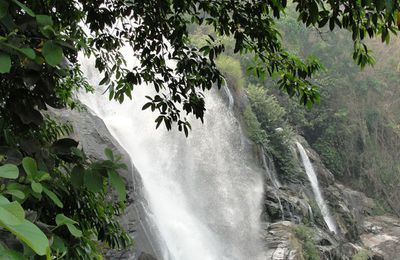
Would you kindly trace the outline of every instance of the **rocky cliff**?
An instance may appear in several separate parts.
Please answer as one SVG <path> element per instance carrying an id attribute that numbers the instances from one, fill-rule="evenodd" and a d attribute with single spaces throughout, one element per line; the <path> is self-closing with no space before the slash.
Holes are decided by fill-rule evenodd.
<path id="1" fill-rule="evenodd" d="M 265 224 L 264 235 L 265 245 L 267 249 L 266 260 L 315 260 L 319 259 L 328 260 L 383 260 L 400 260 L 400 237 L 399 218 L 380 213 L 373 199 L 369 198 L 362 192 L 353 190 L 335 179 L 333 174 L 323 164 L 318 154 L 314 151 L 303 137 L 297 135 L 288 140 L 293 159 L 297 174 L 284 175 L 283 171 L 279 171 L 278 166 L 271 155 L 254 143 L 246 144 L 253 147 L 248 149 L 258 161 L 259 166 L 265 169 L 265 179 L 264 212 L 262 217 Z M 300 155 L 295 145 L 296 141 L 302 143 L 313 165 L 325 199 L 329 207 L 338 228 L 338 234 L 330 232 L 323 218 L 301 161 Z M 232 90 L 235 102 L 234 112 L 240 119 L 249 103 L 244 90 L 238 89 Z"/>
<path id="2" fill-rule="evenodd" d="M 400 259 L 400 234 L 399 219 L 393 216 L 385 215 L 377 215 L 376 205 L 373 200 L 367 197 L 361 192 L 350 189 L 346 185 L 335 180 L 332 173 L 323 165 L 317 153 L 311 149 L 301 136 L 296 136 L 293 140 L 300 140 L 306 148 L 307 153 L 313 164 L 325 198 L 328 204 L 338 228 L 338 234 L 331 233 L 326 225 L 316 204 L 311 187 L 303 170 L 303 176 L 285 176 L 283 179 L 279 172 L 274 173 L 279 178 L 282 186 L 277 189 L 267 177 L 265 185 L 266 189 L 264 205 L 266 226 L 264 235 L 268 250 L 267 259 L 275 260 L 320 259 L 356 260 L 379 259 L 391 260 Z M 293 156 L 300 161 L 299 157 L 293 145 Z M 269 171 L 275 171 L 272 167 Z"/>

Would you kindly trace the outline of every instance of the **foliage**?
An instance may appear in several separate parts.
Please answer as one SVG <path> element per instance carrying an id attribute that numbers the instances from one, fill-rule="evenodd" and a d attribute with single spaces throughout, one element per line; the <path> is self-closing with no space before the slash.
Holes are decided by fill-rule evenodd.
<path id="1" fill-rule="evenodd" d="M 284 108 L 280 106 L 277 100 L 274 96 L 268 94 L 268 91 L 262 87 L 250 84 L 246 90 L 251 106 L 251 111 L 245 111 L 244 116 L 245 122 L 253 122 L 251 123 L 246 123 L 253 126 L 249 132 L 253 139 L 255 141 L 264 145 L 266 151 L 272 155 L 280 171 L 287 177 L 292 177 L 299 174 L 300 167 L 290 147 L 291 147 L 290 143 L 294 134 L 292 129 L 285 119 L 286 112 Z M 264 137 L 260 140 L 260 136 Z"/>
<path id="2" fill-rule="evenodd" d="M 323 104 L 307 111 L 302 110 L 293 102 L 274 90 L 270 90 L 278 99 L 279 103 L 287 109 L 287 120 L 298 131 L 303 134 L 311 145 L 320 155 L 325 165 L 340 179 L 350 184 L 354 188 L 362 190 L 381 204 L 383 208 L 388 209 L 394 213 L 400 214 L 400 194 L 397 189 L 400 179 L 398 150 L 399 146 L 398 117 L 399 109 L 397 100 L 399 79 L 397 66 L 398 38 L 393 38 L 391 44 L 384 46 L 377 41 L 366 41 L 379 56 L 376 60 L 374 68 L 366 68 L 362 71 L 352 63 L 349 55 L 352 51 L 350 35 L 342 31 L 328 32 L 323 28 L 319 31 L 307 29 L 303 26 L 295 25 L 295 13 L 291 12 L 285 19 L 281 19 L 279 26 L 285 38 L 285 45 L 294 50 L 301 56 L 317 55 L 326 69 L 314 79 L 322 86 L 320 93 Z"/>
<path id="3" fill-rule="evenodd" d="M 236 89 L 244 89 L 245 85 L 245 82 L 242 69 L 241 66 L 240 61 L 230 56 L 224 55 L 220 55 L 216 61 L 216 64 L 218 68 L 225 77 L 228 83 L 228 85 L 232 86 Z"/>
<path id="4" fill-rule="evenodd" d="M 114 172 L 124 166 L 120 162 L 112 160 L 97 162 L 90 162 L 81 150 L 76 149 L 78 143 L 71 139 L 58 139 L 72 132 L 71 126 L 60 125 L 50 118 L 42 115 L 39 109 L 46 109 L 46 104 L 58 108 L 64 106 L 74 107 L 73 92 L 77 87 L 90 89 L 77 68 L 70 69 L 60 64 L 64 55 L 73 61 L 76 51 L 71 46 L 65 36 L 55 30 L 54 22 L 50 16 L 39 15 L 17 0 L 6 4 L 7 9 L 1 20 L 2 32 L 10 31 L 1 40 L 1 49 L 12 61 L 12 67 L 1 76 L 0 131 L 0 171 L 1 195 L 3 217 L 0 225 L 14 235 L 24 246 L 23 259 L 33 258 L 34 254 L 77 259 L 89 259 L 100 254 L 98 246 L 99 241 L 116 248 L 128 246 L 131 240 L 112 217 L 119 215 L 124 205 L 105 201 L 106 183 L 110 183 L 121 195 L 125 193 L 120 177 Z M 89 185 L 98 179 L 100 189 L 89 191 Z M 77 186 L 74 180 L 88 176 L 84 186 Z M 3 246 L 1 255 L 19 254 Z M 82 170 L 72 178 L 73 170 L 78 166 Z M 37 22 L 35 29 L 29 30 L 27 24 Z M 125 196 L 120 196 L 121 203 Z M 113 181 L 107 182 L 108 177 Z M 28 211 L 30 216 L 25 216 Z"/>
<path id="5" fill-rule="evenodd" d="M 368 251 L 367 251 L 363 249 L 359 251 L 353 256 L 352 255 L 352 260 L 368 260 L 369 258 L 369 256 Z"/>
<path id="6" fill-rule="evenodd" d="M 269 144 L 266 149 L 273 157 L 278 169 L 283 173 L 283 177 L 289 179 L 293 179 L 293 177 L 297 177 L 301 176 L 301 167 L 292 149 L 291 150 L 294 131 L 288 126 L 279 131 L 275 132 L 269 136 Z"/>
<path id="7" fill-rule="evenodd" d="M 13 1 L 0 0 L 0 58 L 2 62 L 0 68 L 0 161 L 0 226 L 10 237 L 14 237 L 22 244 L 20 248 L 8 248 L 6 244 L 1 246 L 0 255 L 9 257 L 13 255 L 23 259 L 31 259 L 46 255 L 47 258 L 90 259 L 101 257 L 100 242 L 112 248 L 122 248 L 130 246 L 132 241 L 114 218 L 123 212 L 126 194 L 124 182 L 117 172 L 126 166 L 109 150 L 105 150 L 109 160 L 93 161 L 88 159 L 75 140 L 63 137 L 71 133 L 72 129 L 69 125 L 60 125 L 49 117 L 43 115 L 48 106 L 56 108 L 75 108 L 74 91 L 80 89 L 91 90 L 77 63 L 77 51 L 89 42 L 78 42 L 79 38 L 84 39 L 82 28 L 76 26 L 80 19 L 79 12 L 74 12 L 76 2 L 51 3 L 47 1 Z M 110 188 L 117 192 L 119 200 L 110 200 L 105 196 Z"/>
<path id="8" fill-rule="evenodd" d="M 44 162 L 43 166 L 38 165 L 36 160 L 30 157 L 25 157 L 19 162 L 15 161 L 16 157 L 9 157 L 4 153 L 3 166 L 0 166 L 0 179 L 2 186 L 0 193 L 0 226 L 15 235 L 24 246 L 30 247 L 33 251 L 24 250 L 24 258 L 34 257 L 32 253 L 40 255 L 63 257 L 75 259 L 89 259 L 100 254 L 95 238 L 106 243 L 111 247 L 122 248 L 130 245 L 131 240 L 124 232 L 116 221 L 112 220 L 113 216 L 120 214 L 124 204 L 109 202 L 106 199 L 106 180 L 110 178 L 109 184 L 121 194 L 125 194 L 125 187 L 120 185 L 121 177 L 115 175 L 115 171 L 126 166 L 120 163 L 118 158 L 94 162 L 90 162 L 81 150 L 64 145 L 75 142 L 71 139 L 58 139 L 52 147 L 55 151 L 56 159 L 58 166 L 47 173 L 46 167 L 49 159 L 42 155 L 34 154 L 38 161 Z M 23 156 L 18 151 L 3 147 L 5 153 Z M 24 217 L 27 210 L 33 215 L 29 220 Z M 92 183 L 100 183 L 97 190 L 92 190 Z M 124 196 L 119 196 L 121 203 L 125 200 Z M 13 251 L 5 248 L 3 253 Z M 68 152 L 68 148 L 72 148 L 73 152 Z M 107 154 L 111 154 L 109 150 L 105 150 Z"/>
<path id="9" fill-rule="evenodd" d="M 268 141 L 266 132 L 262 129 L 260 124 L 256 116 L 252 111 L 250 107 L 248 107 L 244 110 L 243 115 L 243 119 L 248 133 L 250 138 L 256 143 L 261 144 L 267 143 Z"/>
<path id="10" fill-rule="evenodd" d="M 78 141 L 60 137 L 69 130 L 42 116 L 48 105 L 55 108 L 75 108 L 74 91 L 81 89 L 91 90 L 81 71 L 77 57 L 78 52 L 94 57 L 96 66 L 103 76 L 99 84 L 106 87 L 110 98 L 123 102 L 126 97 L 131 98 L 134 86 L 151 82 L 157 92 L 142 108 L 158 111 L 157 127 L 164 123 L 168 130 L 175 124 L 187 135 L 190 125 L 186 118 L 189 113 L 203 120 L 205 104 L 202 92 L 208 90 L 214 85 L 221 86 L 222 78 L 215 61 L 224 50 L 227 37 L 233 37 L 233 53 L 251 55 L 253 63 L 247 69 L 262 80 L 267 74 L 273 77 L 277 85 L 291 96 L 297 96 L 302 104 L 310 106 L 319 100 L 318 85 L 309 78 L 322 68 L 314 58 L 300 58 L 286 50 L 275 22 L 287 9 L 287 1 L 186 1 L 176 0 L 172 1 L 94 0 L 54 1 L 0 0 L 0 131 L 1 201 L 2 227 L 16 235 L 25 246 L 23 258 L 32 258 L 34 253 L 75 259 L 99 257 L 98 242 L 104 242 L 113 247 L 125 246 L 130 240 L 113 219 L 124 207 L 106 200 L 107 185 L 112 185 L 121 201 L 125 196 L 122 181 L 116 171 L 124 166 L 107 150 L 108 160 L 91 162 L 78 147 Z M 363 40 L 379 33 L 384 41 L 388 41 L 390 32 L 396 32 L 395 19 L 400 4 L 390 0 L 383 4 L 379 1 L 371 2 L 347 1 L 343 2 L 307 0 L 294 2 L 299 19 L 308 26 L 322 26 L 328 23 L 330 31 L 338 26 L 351 31 L 354 45 L 354 59 L 362 66 L 373 61 Z M 194 24 L 210 26 L 216 34 L 208 37 L 203 46 L 196 47 L 189 44 L 188 27 Z M 126 63 L 122 49 L 125 45 L 130 47 L 137 62 L 130 69 Z M 41 238 L 36 245 L 31 243 L 34 238 L 25 235 L 26 228 Z M 270 137 L 283 146 L 286 136 L 280 138 Z M 1 254 L 17 254 L 2 246 Z M 33 212 L 34 218 L 23 217 L 28 211 Z M 216 41 L 214 36 L 222 37 L 222 42 Z M 174 61 L 174 67 L 169 66 L 169 61 Z M 372 123 L 370 129 L 378 129 Z"/>
<path id="11" fill-rule="evenodd" d="M 297 238 L 301 241 L 302 247 L 303 256 L 305 260 L 317 260 L 321 259 L 318 250 L 315 245 L 314 237 L 312 231 L 307 227 L 303 225 L 297 225 L 294 229 L 295 234 Z"/>
<path id="12" fill-rule="evenodd" d="M 264 2 L 232 1 L 166 1 L 161 4 L 157 1 L 117 1 L 113 0 L 71 1 L 65 2 L 1 0 L 2 33 L 1 46 L 2 71 L 7 75 L 14 75 L 28 67 L 48 76 L 39 78 L 53 81 L 51 85 L 60 83 L 55 73 L 66 76 L 64 56 L 76 67 L 76 54 L 78 49 L 89 55 L 94 55 L 96 60 L 96 68 L 105 75 L 99 84 L 106 86 L 111 97 L 121 102 L 127 97 L 131 98 L 134 85 L 145 83 L 152 83 L 159 94 L 152 97 L 145 107 L 160 112 L 157 123 L 164 122 L 169 130 L 176 121 L 180 130 L 189 129 L 189 124 L 181 112 L 192 113 L 198 118 L 204 118 L 204 100 L 201 92 L 211 88 L 214 82 L 220 87 L 223 81 L 214 61 L 225 48 L 224 44 L 217 44 L 211 34 L 205 45 L 199 48 L 188 45 L 188 27 L 194 24 L 211 26 L 218 37 L 234 37 L 234 53 L 251 53 L 255 58 L 255 62 L 249 69 L 259 76 L 274 75 L 280 88 L 288 92 L 290 96 L 297 95 L 303 104 L 310 105 L 318 100 L 317 86 L 308 80 L 321 67 L 313 58 L 303 61 L 286 51 L 282 45 L 280 34 L 275 25 L 275 19 L 280 19 L 287 7 L 287 1 Z M 354 59 L 362 66 L 372 61 L 368 50 L 363 42 L 364 38 L 380 34 L 383 41 L 388 41 L 391 32 L 396 33 L 395 18 L 399 3 L 390 0 L 385 4 L 370 2 L 346 1 L 340 5 L 336 2 L 307 0 L 309 1 L 294 1 L 300 21 L 308 26 L 323 26 L 328 23 L 330 31 L 337 27 L 351 31 L 354 44 Z M 121 48 L 129 44 L 139 62 L 132 68 L 127 69 Z M 167 65 L 167 60 L 176 60 L 176 65 L 173 69 Z M 47 65 L 44 72 L 39 66 L 45 62 Z M 30 81 L 39 79 L 29 77 Z M 80 76 L 76 70 L 74 76 Z M 175 103 L 182 103 L 182 108 Z"/>
<path id="13" fill-rule="evenodd" d="M 286 112 L 284 108 L 280 106 L 278 102 L 274 96 L 268 94 L 268 92 L 264 87 L 257 86 L 250 84 L 246 90 L 253 109 L 255 113 L 258 117 L 263 128 L 267 129 L 270 131 L 275 131 L 276 129 L 285 125 L 284 115 L 285 117 Z"/>

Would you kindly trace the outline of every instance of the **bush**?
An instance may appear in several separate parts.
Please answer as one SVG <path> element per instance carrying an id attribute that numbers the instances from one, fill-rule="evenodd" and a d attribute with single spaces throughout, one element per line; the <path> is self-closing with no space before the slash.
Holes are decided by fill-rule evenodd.
<path id="1" fill-rule="evenodd" d="M 293 176 L 299 173 L 300 166 L 295 157 L 291 149 L 291 141 L 294 134 L 293 130 L 284 119 L 286 112 L 284 108 L 280 106 L 274 95 L 269 95 L 265 88 L 250 84 L 247 89 L 247 93 L 251 104 L 251 111 L 245 111 L 247 115 L 248 126 L 252 122 L 251 124 L 253 127 L 249 134 L 258 137 L 257 141 L 261 141 L 259 138 L 260 134 L 254 134 L 260 132 L 259 128 L 265 133 L 266 139 L 263 143 L 266 144 L 266 151 L 270 153 L 274 158 L 279 170 L 287 176 Z"/>
<path id="2" fill-rule="evenodd" d="M 359 251 L 352 257 L 352 260 L 368 260 L 369 258 L 368 252 L 365 250 L 363 249 Z"/>
<path id="3" fill-rule="evenodd" d="M 283 127 L 286 123 L 284 119 L 286 112 L 284 108 L 280 106 L 274 95 L 269 95 L 266 89 L 262 87 L 257 86 L 250 84 L 247 89 L 247 94 L 250 100 L 252 108 L 257 117 L 260 122 L 263 129 L 268 129 L 268 131 L 275 131 L 275 129 L 279 127 Z"/>
<path id="4" fill-rule="evenodd" d="M 314 240 L 312 231 L 307 227 L 303 225 L 297 225 L 294 229 L 294 231 L 296 238 L 300 240 L 302 245 L 302 250 L 303 256 L 305 260 L 319 260 L 321 259 L 317 248 L 316 248 Z"/>
<path id="5" fill-rule="evenodd" d="M 233 57 L 225 55 L 220 55 L 216 61 L 217 66 L 218 68 L 226 78 L 229 85 L 233 85 L 235 89 L 243 89 L 245 86 L 245 80 L 243 74 L 242 68 L 239 60 Z"/>
<path id="6" fill-rule="evenodd" d="M 246 108 L 243 113 L 243 118 L 245 123 L 246 129 L 251 139 L 256 143 L 263 144 L 267 142 L 268 141 L 266 132 L 262 129 L 260 124 L 256 116 L 253 112 L 250 107 L 246 107 Z"/>

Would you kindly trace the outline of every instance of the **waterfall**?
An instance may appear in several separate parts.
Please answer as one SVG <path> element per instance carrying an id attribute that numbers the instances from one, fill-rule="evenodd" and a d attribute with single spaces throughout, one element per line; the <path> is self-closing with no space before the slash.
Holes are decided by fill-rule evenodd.
<path id="1" fill-rule="evenodd" d="M 232 112 L 234 105 L 234 99 L 232 95 L 225 79 L 224 78 L 224 82 L 223 87 L 224 91 L 228 98 L 228 104 L 229 110 L 231 110 Z"/>
<path id="2" fill-rule="evenodd" d="M 274 189 L 274 194 L 278 201 L 279 206 L 282 216 L 282 220 L 285 220 L 285 213 L 280 197 L 278 193 L 280 187 L 282 187 L 282 185 L 276 175 L 275 169 L 271 169 L 271 168 L 268 164 L 266 158 L 265 150 L 264 150 L 263 146 L 260 146 L 260 156 L 262 160 L 262 164 L 264 168 L 266 175 L 273 185 Z"/>
<path id="3" fill-rule="evenodd" d="M 312 224 L 314 224 L 314 217 L 312 209 L 310 205 L 308 203 L 308 207 L 309 219 Z"/>
<path id="4" fill-rule="evenodd" d="M 143 85 L 135 88 L 133 93 L 134 101 L 128 100 L 121 104 L 107 99 L 100 91 L 93 94 L 84 94 L 80 96 L 81 101 L 91 108 L 105 123 L 112 134 L 127 151 L 140 174 L 143 182 L 144 195 L 147 202 L 150 218 L 155 226 L 157 241 L 154 245 L 159 247 L 160 259 L 185 260 L 263 259 L 264 251 L 261 236 L 261 223 L 263 184 L 261 173 L 252 167 L 250 159 L 246 159 L 247 155 L 242 152 L 241 145 L 240 127 L 233 114 L 215 90 L 205 94 L 207 107 L 204 124 L 197 120 L 191 120 L 192 130 L 187 139 L 180 131 L 167 131 L 162 127 L 156 130 L 154 121 L 157 115 L 149 111 L 142 111 L 141 108 L 145 102 L 145 95 L 151 95 L 153 87 Z M 100 78 L 91 65 L 86 65 L 85 72 L 89 80 L 94 84 Z"/>
<path id="5" fill-rule="evenodd" d="M 279 180 L 274 169 L 272 171 L 270 168 L 266 160 L 266 157 L 264 148 L 261 145 L 260 151 L 261 149 L 260 154 L 262 161 L 263 166 L 265 170 L 267 176 L 270 180 L 273 185 L 276 189 L 278 189 L 283 186 L 282 185 Z"/>
<path id="6" fill-rule="evenodd" d="M 311 162 L 303 146 L 298 142 L 296 142 L 300 155 L 301 156 L 306 173 L 311 184 L 315 199 L 319 207 L 324 220 L 328 227 L 331 232 L 337 233 L 337 228 L 329 209 L 322 195 L 319 185 L 317 177 Z"/>

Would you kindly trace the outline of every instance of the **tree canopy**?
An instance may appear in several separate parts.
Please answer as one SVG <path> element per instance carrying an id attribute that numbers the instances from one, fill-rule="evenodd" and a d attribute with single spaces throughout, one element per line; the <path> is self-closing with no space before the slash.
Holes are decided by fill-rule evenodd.
<path id="1" fill-rule="evenodd" d="M 215 59 L 225 48 L 211 35 L 206 45 L 199 48 L 191 46 L 188 35 L 188 26 L 194 24 L 207 24 L 213 27 L 217 36 L 232 36 L 235 40 L 235 52 L 249 52 L 254 54 L 254 64 L 249 69 L 259 76 L 273 75 L 279 78 L 278 85 L 292 96 L 298 95 L 302 103 L 310 105 L 320 99 L 316 87 L 309 78 L 321 68 L 318 62 L 312 58 L 303 61 L 283 48 L 281 36 L 274 23 L 285 11 L 288 1 L 177 1 L 92 0 L 88 1 L 10 1 L 2 0 L 0 5 L 1 29 L 1 63 L 2 79 L 8 82 L 7 86 L 20 85 L 25 80 L 14 75 L 26 75 L 25 82 L 35 83 L 34 75 L 45 81 L 42 88 L 35 87 L 30 95 L 38 95 L 42 98 L 29 102 L 53 105 L 57 102 L 58 91 L 67 96 L 69 92 L 64 89 L 82 86 L 76 54 L 81 51 L 96 58 L 96 68 L 105 75 L 99 84 L 107 86 L 110 97 L 121 102 L 127 97 L 131 98 L 134 85 L 151 82 L 160 94 L 150 98 L 150 102 L 143 107 L 159 111 L 158 124 L 164 122 L 168 130 L 175 121 L 180 129 L 186 130 L 189 125 L 183 112 L 192 113 L 202 120 L 205 108 L 202 92 L 222 83 L 222 77 L 215 65 Z M 365 38 L 380 34 L 383 41 L 388 41 L 391 33 L 395 33 L 399 3 L 395 1 L 308 1 L 294 1 L 299 20 L 309 26 L 321 27 L 328 25 L 330 30 L 341 28 L 352 31 L 354 45 L 354 59 L 362 66 L 374 62 L 367 47 L 363 42 Z M 121 54 L 121 48 L 127 45 L 132 47 L 139 62 L 136 66 L 129 68 L 124 66 L 126 57 Z M 14 87 L 4 89 L 3 97 L 13 96 Z M 176 61 L 176 67 L 168 66 L 167 60 Z M 63 62 L 63 56 L 69 61 Z M 26 86 L 19 91 L 27 90 Z"/>

